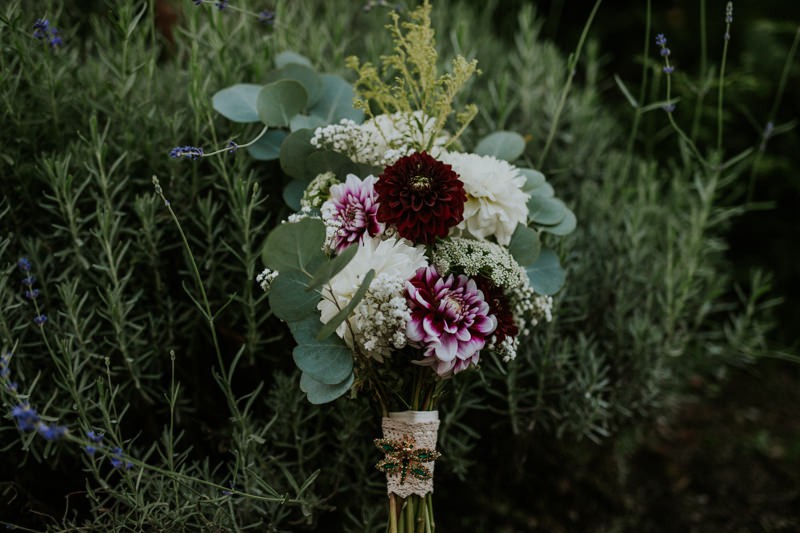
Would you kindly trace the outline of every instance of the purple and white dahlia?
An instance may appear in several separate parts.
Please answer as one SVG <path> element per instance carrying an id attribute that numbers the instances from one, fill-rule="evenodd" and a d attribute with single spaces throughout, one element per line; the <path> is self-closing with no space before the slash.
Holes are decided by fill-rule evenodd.
<path id="1" fill-rule="evenodd" d="M 406 297 L 411 314 L 406 333 L 411 345 L 424 349 L 424 358 L 419 364 L 434 366 L 438 376 L 448 377 L 478 363 L 480 350 L 485 346 L 487 339 L 497 328 L 497 319 L 490 312 L 489 305 L 473 280 L 464 275 L 441 277 L 433 266 L 418 269 L 412 279 L 406 282 Z"/>
<path id="2" fill-rule="evenodd" d="M 353 174 L 349 174 L 344 183 L 331 186 L 329 191 L 330 197 L 321 207 L 322 218 L 328 230 L 328 247 L 338 253 L 355 242 L 359 242 L 365 235 L 372 236 L 380 234 L 383 230 L 383 224 L 377 221 L 378 198 L 373 186 L 377 179 L 373 176 L 367 176 L 363 181 Z"/>

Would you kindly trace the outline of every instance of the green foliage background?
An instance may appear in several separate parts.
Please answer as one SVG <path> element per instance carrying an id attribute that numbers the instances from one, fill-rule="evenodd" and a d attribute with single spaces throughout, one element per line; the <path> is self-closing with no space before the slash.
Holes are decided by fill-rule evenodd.
<path id="1" fill-rule="evenodd" d="M 175 26 L 153 1 L 9 1 L 0 8 L 0 107 L 3 119 L 0 165 L 0 346 L 14 353 L 11 375 L 39 412 L 71 427 L 73 435 L 89 429 L 105 431 L 107 442 L 119 444 L 137 465 L 128 472 L 113 470 L 101 456 L 89 458 L 74 441 L 50 443 L 18 431 L 9 415 L 0 426 L 0 517 L 21 526 L 59 530 L 314 530 L 382 530 L 385 498 L 372 443 L 380 421 L 364 399 L 343 399 L 322 408 L 307 404 L 291 359 L 292 340 L 254 281 L 266 232 L 287 214 L 279 195 L 286 180 L 276 163 L 258 163 L 241 154 L 193 162 L 169 160 L 168 149 L 182 144 L 222 148 L 230 137 L 245 141 L 258 130 L 224 121 L 211 107 L 212 94 L 237 82 L 261 83 L 277 52 L 290 49 L 308 56 L 319 71 L 345 74 L 343 58 L 353 53 L 373 61 L 390 46 L 384 9 L 367 13 L 351 1 L 277 2 L 274 30 L 236 12 L 174 1 Z M 723 374 L 727 365 L 763 353 L 769 327 L 766 277 L 756 273 L 745 286 L 733 286 L 722 237 L 741 205 L 717 202 L 744 169 L 734 164 L 721 173 L 697 163 L 685 149 L 662 158 L 643 150 L 626 151 L 628 122 L 612 115 L 600 96 L 607 84 L 598 48 L 590 42 L 576 68 L 579 78 L 558 115 L 560 96 L 570 68 L 562 52 L 540 37 L 543 22 L 527 4 L 515 15 L 513 41 L 500 39 L 485 22 L 500 8 L 499 2 L 435 2 L 434 16 L 443 61 L 457 53 L 477 58 L 483 74 L 468 91 L 481 110 L 464 143 L 468 145 L 495 129 L 515 130 L 528 137 L 525 164 L 536 165 L 556 115 L 561 122 L 541 170 L 578 217 L 579 229 L 558 248 L 569 279 L 557 300 L 555 321 L 539 328 L 510 368 L 487 359 L 479 372 L 458 379 L 442 408 L 441 449 L 445 454 L 437 471 L 437 517 L 443 531 L 527 529 L 538 489 L 532 480 L 555 459 L 539 452 L 606 441 L 675 406 L 684 395 L 689 376 Z M 215 317 L 210 325 L 193 301 L 200 298 L 178 230 L 151 184 L 155 174 L 185 230 Z M 16 260 L 29 256 L 49 321 L 41 330 L 33 325 L 34 308 L 23 296 Z M 65 45 L 56 51 L 31 37 L 31 24 L 42 15 L 61 30 Z M 660 110 L 646 115 L 651 133 L 668 136 L 669 128 Z M 565 450 L 563 468 L 586 468 Z M 212 344 L 211 328 L 222 344 L 221 366 Z M 4 412 L 17 400 L 3 390 Z M 649 76 L 659 79 L 660 65 L 652 63 Z"/>

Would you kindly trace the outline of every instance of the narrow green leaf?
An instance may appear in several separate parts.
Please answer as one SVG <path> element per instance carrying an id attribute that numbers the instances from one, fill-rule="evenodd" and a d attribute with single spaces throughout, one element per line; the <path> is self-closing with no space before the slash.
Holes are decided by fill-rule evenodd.
<path id="1" fill-rule="evenodd" d="M 288 127 L 292 117 L 303 111 L 307 104 L 308 100 L 307 92 L 299 82 L 291 80 L 281 80 L 264 86 L 258 94 L 257 101 L 257 109 L 260 120 L 266 125 L 272 127 Z"/>
<path id="2" fill-rule="evenodd" d="M 518 224 L 511 238 L 509 245 L 509 251 L 516 260 L 522 266 L 530 265 L 535 262 L 541 250 L 541 246 L 538 232 L 522 224 Z"/>
<path id="3" fill-rule="evenodd" d="M 331 260 L 322 264 L 317 271 L 313 273 L 313 278 L 309 281 L 307 290 L 312 290 L 317 289 L 326 283 L 344 268 L 352 259 L 355 255 L 358 249 L 358 244 L 353 244 L 344 250 Z"/>
<path id="4" fill-rule="evenodd" d="M 337 329 L 339 325 L 345 321 L 364 297 L 375 275 L 374 269 L 370 269 L 353 297 L 347 305 L 343 308 L 328 322 L 322 327 L 317 336 L 317 340 L 323 340 L 329 336 Z"/>
<path id="5" fill-rule="evenodd" d="M 302 373 L 300 381 L 300 389 L 307 394 L 307 398 L 310 403 L 317 405 L 330 402 L 338 398 L 347 392 L 351 388 L 355 376 L 351 373 L 349 377 L 337 384 L 333 385 L 329 385 L 322 383 L 305 373 Z"/>
<path id="6" fill-rule="evenodd" d="M 486 156 L 491 156 L 511 162 L 517 159 L 523 154 L 525 146 L 525 141 L 523 137 L 516 132 L 506 131 L 499 131 L 490 134 L 480 140 L 474 150 L 475 153 Z"/>
<path id="7" fill-rule="evenodd" d="M 212 105 L 215 110 L 230 120 L 242 123 L 259 122 L 259 117 L 257 106 L 257 98 L 263 86 L 252 84 L 238 84 L 218 91 L 212 98 Z"/>
<path id="8" fill-rule="evenodd" d="M 619 76 L 615 74 L 614 77 L 615 81 L 622 92 L 630 104 L 634 109 L 638 107 L 638 103 L 629 91 Z"/>

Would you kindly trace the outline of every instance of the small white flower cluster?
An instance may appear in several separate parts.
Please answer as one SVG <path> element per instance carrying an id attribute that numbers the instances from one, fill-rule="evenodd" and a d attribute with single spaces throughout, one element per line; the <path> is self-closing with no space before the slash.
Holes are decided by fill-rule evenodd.
<path id="1" fill-rule="evenodd" d="M 433 251 L 433 263 L 442 276 L 456 270 L 471 277 L 479 274 L 491 280 L 496 286 L 508 289 L 519 287 L 527 283 L 527 275 L 507 249 L 497 244 L 487 241 L 479 241 L 463 238 L 453 238 L 449 240 L 440 242 Z"/>
<path id="2" fill-rule="evenodd" d="M 335 252 L 335 248 L 336 237 L 339 236 L 343 225 L 342 220 L 334 216 L 333 217 L 332 209 L 322 209 L 321 214 L 325 229 L 326 234 L 322 249 L 327 255 Z"/>
<path id="3" fill-rule="evenodd" d="M 497 344 L 495 335 L 493 336 L 487 346 L 488 349 L 494 352 L 501 357 L 503 362 L 510 362 L 516 358 L 519 345 L 519 336 L 511 337 L 505 337 L 501 343 Z"/>
<path id="4" fill-rule="evenodd" d="M 256 280 L 258 284 L 259 284 L 263 291 L 268 292 L 270 288 L 272 283 L 280 272 L 265 268 L 262 272 L 257 275 Z"/>
<path id="5" fill-rule="evenodd" d="M 345 155 L 355 162 L 379 166 L 385 166 L 386 151 L 385 146 L 381 147 L 374 135 L 373 131 L 368 130 L 348 119 L 343 119 L 339 123 L 317 128 L 310 141 L 311 145 L 319 149 L 328 149 Z"/>
<path id="6" fill-rule="evenodd" d="M 356 308 L 350 320 L 356 337 L 356 341 L 366 354 L 380 362 L 393 350 L 403 348 L 406 344 L 406 327 L 411 318 L 411 314 L 404 295 L 404 280 L 385 274 L 380 274 L 372 282 L 369 290 L 363 299 Z"/>
<path id="7" fill-rule="evenodd" d="M 520 336 L 530 334 L 530 327 L 534 327 L 543 320 L 549 323 L 552 319 L 553 300 L 551 296 L 541 295 L 536 294 L 526 278 L 526 282 L 521 286 L 514 289 L 509 296 L 509 302 L 515 311 L 514 315 L 520 332 Z"/>
<path id="8" fill-rule="evenodd" d="M 329 171 L 316 176 L 306 188 L 300 201 L 301 208 L 320 209 L 323 203 L 328 199 L 330 187 L 340 182 L 334 173 Z"/>
<path id="9" fill-rule="evenodd" d="M 320 218 L 319 214 L 314 211 L 311 207 L 303 206 L 300 211 L 290 214 L 287 218 L 283 223 L 295 223 L 307 218 Z"/>
<path id="10" fill-rule="evenodd" d="M 384 167 L 392 165 L 400 158 L 414 153 L 430 145 L 431 156 L 436 157 L 444 153 L 443 148 L 449 138 L 446 134 L 431 140 L 425 138 L 435 125 L 435 119 L 424 115 L 420 110 L 410 114 L 396 113 L 389 115 L 379 115 L 358 125 L 353 120 L 343 119 L 337 124 L 317 128 L 310 141 L 313 146 L 320 149 L 327 149 L 346 155 L 355 162 Z"/>

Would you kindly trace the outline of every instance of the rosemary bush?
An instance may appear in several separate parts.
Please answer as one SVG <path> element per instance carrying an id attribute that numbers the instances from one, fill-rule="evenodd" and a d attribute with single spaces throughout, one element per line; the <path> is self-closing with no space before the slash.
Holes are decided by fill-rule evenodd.
<path id="1" fill-rule="evenodd" d="M 10 357 L 1 393 L 5 413 L 0 432 L 4 460 L 0 472 L 0 516 L 19 526 L 57 530 L 297 530 L 321 528 L 363 531 L 383 528 L 383 480 L 373 468 L 377 417 L 362 400 L 340 399 L 334 407 L 312 407 L 297 386 L 290 339 L 255 282 L 262 243 L 269 229 L 288 214 L 279 195 L 285 180 L 276 163 L 258 163 L 241 154 L 193 162 L 169 160 L 169 148 L 179 145 L 223 146 L 231 138 L 248 140 L 256 132 L 221 119 L 211 107 L 211 94 L 237 82 L 261 82 L 277 52 L 291 49 L 308 56 L 319 70 L 345 74 L 344 57 L 354 53 L 374 62 L 390 41 L 381 7 L 365 12 L 351 1 L 276 2 L 274 24 L 260 25 L 256 17 L 207 4 L 99 0 L 89 3 L 9 0 L 0 9 L 0 101 L 3 113 L 0 216 L 0 346 Z M 434 15 L 444 60 L 457 53 L 477 58 L 483 72 L 470 91 L 481 112 L 468 135 L 508 128 L 529 135 L 525 157 L 547 174 L 581 222 L 559 251 L 570 280 L 557 301 L 555 320 L 538 331 L 509 370 L 489 359 L 444 402 L 440 445 L 445 454 L 436 478 L 443 525 L 484 524 L 482 506 L 521 497 L 490 471 L 518 471 L 533 441 L 590 439 L 598 442 L 676 403 L 690 374 L 724 371 L 724 365 L 753 357 L 764 350 L 766 278 L 756 274 L 750 287 L 734 287 L 727 274 L 722 230 L 740 208 L 720 208 L 716 200 L 742 169 L 742 164 L 722 165 L 719 151 L 699 158 L 686 147 L 664 164 L 642 155 L 601 101 L 599 49 L 587 40 L 573 62 L 539 37 L 541 23 L 528 6 L 520 11 L 513 46 L 499 39 L 484 22 L 501 3 L 491 0 L 477 9 L 468 3 L 436 3 Z M 27 401 L 51 427 L 69 427 L 66 438 L 53 443 L 17 428 L 10 411 Z M 57 48 L 31 36 L 36 16 L 46 17 L 63 41 Z M 492 500 L 464 496 L 477 506 L 462 508 L 464 499 L 447 492 L 470 492 L 466 479 Z M 17 261 L 28 257 L 36 283 L 25 287 Z M 660 63 L 645 64 L 649 78 L 662 76 Z M 502 459 L 480 455 L 494 448 L 511 451 Z M 86 432 L 105 435 L 98 446 Z M 34 287 L 41 292 L 32 300 L 24 295 Z M 164 196 L 153 193 L 154 174 Z"/>

